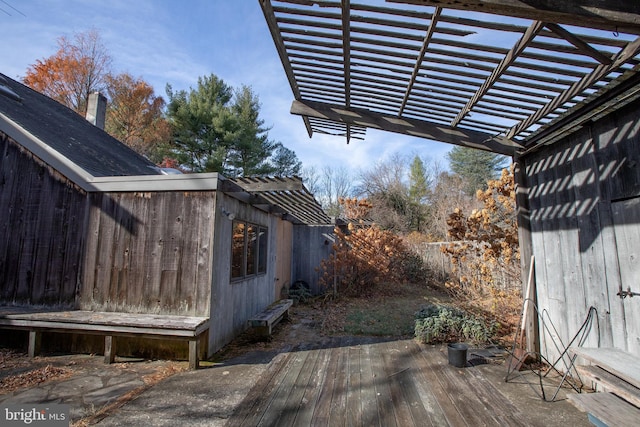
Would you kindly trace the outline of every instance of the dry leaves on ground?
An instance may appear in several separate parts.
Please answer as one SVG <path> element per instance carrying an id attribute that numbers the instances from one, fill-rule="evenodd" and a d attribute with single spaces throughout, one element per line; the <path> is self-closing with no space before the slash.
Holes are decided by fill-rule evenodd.
<path id="1" fill-rule="evenodd" d="M 51 365 L 47 365 L 47 366 L 19 374 L 6 377 L 0 380 L 0 393 L 6 393 L 25 387 L 29 387 L 37 385 L 53 379 L 63 379 L 68 377 L 72 374 L 71 370 L 65 368 L 55 367 Z"/>

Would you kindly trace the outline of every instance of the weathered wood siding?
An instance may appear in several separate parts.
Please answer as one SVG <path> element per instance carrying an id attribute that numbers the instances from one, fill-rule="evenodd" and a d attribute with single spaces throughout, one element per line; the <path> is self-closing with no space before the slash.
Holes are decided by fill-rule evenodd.
<path id="1" fill-rule="evenodd" d="M 640 314 L 640 298 L 621 299 L 616 294 L 623 288 L 631 287 L 633 291 L 640 292 L 638 276 L 632 282 L 629 275 L 621 278 L 621 265 L 637 265 L 640 239 L 629 238 L 623 251 L 619 235 L 638 236 L 640 228 L 640 214 L 630 215 L 639 205 L 626 210 L 626 214 L 614 215 L 616 204 L 640 197 L 640 102 L 635 102 L 612 114 L 590 123 L 574 134 L 523 159 L 526 172 L 525 184 L 528 188 L 531 214 L 531 246 L 536 260 L 535 272 L 539 310 L 543 314 L 544 324 L 540 324 L 542 353 L 553 362 L 560 354 L 555 345 L 567 344 L 578 331 L 587 317 L 590 306 L 596 308 L 599 322 L 594 322 L 585 345 L 594 346 L 612 346 L 640 355 L 640 328 L 636 324 Z"/>
<path id="2" fill-rule="evenodd" d="M 321 273 L 318 269 L 323 259 L 327 259 L 332 251 L 334 232 L 334 226 L 316 226 L 294 225 L 293 234 L 293 246 L 292 281 L 303 281 L 308 284 L 312 293 L 318 294 L 324 291 L 320 283 Z"/>
<path id="3" fill-rule="evenodd" d="M 60 306 L 70 308 L 74 306 L 78 287 L 81 255 L 83 251 L 83 239 L 85 227 L 85 215 L 87 211 L 86 195 L 65 178 L 22 149 L 4 134 L 0 133 L 0 303 L 10 303 Z"/>
<path id="4" fill-rule="evenodd" d="M 211 324 L 209 332 L 209 354 L 213 354 L 238 335 L 247 329 L 247 322 L 249 318 L 263 310 L 276 299 L 274 293 L 276 256 L 278 243 L 277 238 L 278 218 L 265 212 L 220 193 L 218 198 L 216 212 L 226 211 L 234 214 L 236 219 L 246 221 L 258 225 L 268 227 L 268 252 L 266 273 L 256 275 L 240 280 L 231 280 L 231 267 L 232 221 L 222 214 L 218 214 L 215 219 L 215 226 L 212 291 L 211 296 Z"/>
<path id="5" fill-rule="evenodd" d="M 277 223 L 277 233 L 276 240 L 277 244 L 276 263 L 275 290 L 274 296 L 277 300 L 283 298 L 283 290 L 288 290 L 291 284 L 292 276 L 291 271 L 292 263 L 293 223 L 286 221 L 280 219 Z"/>
<path id="6" fill-rule="evenodd" d="M 79 307 L 86 310 L 119 311 L 134 313 L 152 313 L 208 316 L 211 290 L 214 212 L 216 197 L 216 191 L 196 192 L 95 193 L 90 195 L 91 210 L 89 220 L 82 294 Z"/>

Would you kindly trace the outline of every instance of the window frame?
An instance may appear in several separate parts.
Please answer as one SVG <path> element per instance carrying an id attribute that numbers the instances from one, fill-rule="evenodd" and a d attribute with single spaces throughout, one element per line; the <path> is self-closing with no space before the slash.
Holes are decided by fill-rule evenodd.
<path id="1" fill-rule="evenodd" d="M 268 235 L 268 227 L 248 221 L 237 219 L 232 220 L 230 272 L 230 281 L 235 282 L 240 281 L 266 274 L 267 270 L 267 260 L 269 248 Z M 236 229 L 242 226 L 242 245 L 236 243 Z M 242 249 L 241 260 L 237 260 L 237 252 L 236 244 Z M 251 238 L 251 234 L 256 237 Z M 247 271 L 251 267 L 251 271 Z"/>

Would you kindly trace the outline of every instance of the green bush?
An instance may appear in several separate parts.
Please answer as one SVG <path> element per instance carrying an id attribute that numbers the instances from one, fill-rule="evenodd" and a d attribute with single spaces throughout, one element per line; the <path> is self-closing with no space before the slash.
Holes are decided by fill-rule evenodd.
<path id="1" fill-rule="evenodd" d="M 490 337 L 495 326 L 492 322 L 486 322 L 484 319 L 475 317 L 455 308 L 439 305 L 428 305 L 415 313 L 415 337 L 423 343 L 431 343 L 459 341 L 486 342 Z"/>

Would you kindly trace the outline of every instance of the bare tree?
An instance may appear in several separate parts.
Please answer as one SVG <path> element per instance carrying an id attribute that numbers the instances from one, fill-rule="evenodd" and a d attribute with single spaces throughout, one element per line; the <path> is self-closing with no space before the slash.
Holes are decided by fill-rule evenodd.
<path id="1" fill-rule="evenodd" d="M 315 187 L 315 193 L 316 198 L 321 204 L 327 214 L 331 216 L 340 216 L 341 212 L 340 203 L 338 203 L 339 198 L 350 197 L 353 193 L 353 178 L 346 167 L 342 166 L 335 167 L 329 166 L 324 166 L 318 175 L 316 174 L 315 168 L 307 169 L 307 183 L 311 182 L 311 187 L 307 186 L 310 191 Z"/>
<path id="2" fill-rule="evenodd" d="M 56 54 L 42 60 L 36 60 L 36 63 L 29 67 L 24 78 L 24 83 L 36 90 L 62 103 L 82 115 L 86 113 L 87 103 L 89 94 L 96 91 L 104 91 L 107 85 L 106 79 L 110 72 L 111 56 L 103 44 L 98 31 L 93 29 L 88 31 L 74 34 L 73 39 L 63 36 L 57 39 L 59 48 Z"/>

